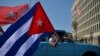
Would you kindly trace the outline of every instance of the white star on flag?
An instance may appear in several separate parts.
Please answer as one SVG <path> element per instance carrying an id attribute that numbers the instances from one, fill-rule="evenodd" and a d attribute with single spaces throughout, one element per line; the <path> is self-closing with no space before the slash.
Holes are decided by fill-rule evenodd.
<path id="1" fill-rule="evenodd" d="M 39 26 L 42 26 L 43 21 L 40 19 L 37 21 L 37 25 Z"/>

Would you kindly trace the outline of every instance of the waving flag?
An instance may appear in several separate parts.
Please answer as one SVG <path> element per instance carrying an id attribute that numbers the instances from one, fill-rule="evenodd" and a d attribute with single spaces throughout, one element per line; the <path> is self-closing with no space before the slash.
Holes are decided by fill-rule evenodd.
<path id="1" fill-rule="evenodd" d="M 14 7 L 6 6 L 0 6 L 0 26 L 6 25 L 7 24 L 11 24 L 15 22 L 24 14 L 25 14 L 25 12 L 29 9 L 28 4 L 23 4 L 25 5 L 19 5 Z"/>
<path id="2" fill-rule="evenodd" d="M 79 8 L 75 8 L 75 15 L 78 16 L 81 14 L 81 10 Z"/>
<path id="3" fill-rule="evenodd" d="M 0 48 L 1 46 L 0 51 L 0 55 L 5 56 L 32 56 L 32 55 L 36 50 L 37 49 L 40 42 L 44 37 L 51 35 L 52 32 L 54 32 L 54 29 L 49 20 L 40 3 L 39 2 L 34 5 L 36 6 L 34 6 L 22 17 L 14 24 L 10 26 L 7 30 L 0 38 Z"/>

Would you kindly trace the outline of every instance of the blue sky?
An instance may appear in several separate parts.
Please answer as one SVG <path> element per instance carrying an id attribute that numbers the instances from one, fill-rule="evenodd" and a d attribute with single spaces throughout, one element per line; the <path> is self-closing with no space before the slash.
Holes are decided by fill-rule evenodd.
<path id="1" fill-rule="evenodd" d="M 28 3 L 31 8 L 36 2 L 40 1 L 48 17 L 55 29 L 60 30 L 66 30 L 68 32 L 72 32 L 72 29 L 71 24 L 72 26 L 71 22 L 72 18 L 71 20 L 71 10 L 72 4 L 74 0 L 31 0 L 31 3 L 30 0 L 0 0 L 0 6 L 5 6 L 3 5 L 8 6 L 14 6 Z"/>

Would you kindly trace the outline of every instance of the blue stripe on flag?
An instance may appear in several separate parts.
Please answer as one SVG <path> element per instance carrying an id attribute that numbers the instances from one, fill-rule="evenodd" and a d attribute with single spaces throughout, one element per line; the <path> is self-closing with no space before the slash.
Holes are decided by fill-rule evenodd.
<path id="1" fill-rule="evenodd" d="M 32 45 L 25 53 L 23 56 L 32 56 L 37 49 L 41 40 L 45 37 L 48 36 L 49 36 L 53 33 L 45 33 L 41 35 Z"/>
<path id="2" fill-rule="evenodd" d="M 19 28 L 24 24 L 34 15 L 35 7 L 34 5 L 26 14 L 22 17 L 14 24 L 10 26 L 7 30 L 0 38 L 0 49 L 4 43 L 5 43 L 7 39 L 9 39 L 16 30 L 18 30 L 18 28 Z"/>
<path id="3" fill-rule="evenodd" d="M 5 56 L 15 56 L 15 55 L 21 46 L 23 44 L 24 44 L 25 41 L 29 39 L 27 38 L 31 37 L 26 33 L 24 35 L 17 40 L 11 48 L 6 54 Z"/>

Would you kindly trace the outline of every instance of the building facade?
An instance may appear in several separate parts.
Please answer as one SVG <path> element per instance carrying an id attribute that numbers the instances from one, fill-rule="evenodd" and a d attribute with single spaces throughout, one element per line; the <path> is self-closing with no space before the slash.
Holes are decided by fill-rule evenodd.
<path id="1" fill-rule="evenodd" d="M 78 25 L 77 26 L 77 31 L 75 31 L 74 28 L 72 33 L 74 37 L 75 36 L 77 32 L 77 37 L 78 41 L 84 41 L 88 43 L 99 44 L 100 44 L 100 0 L 74 0 L 74 2 L 72 6 L 71 13 L 72 11 L 72 22 L 75 21 L 76 21 Z M 81 14 L 77 16 L 76 14 L 76 10 L 78 8 L 81 12 L 79 13 Z"/>

